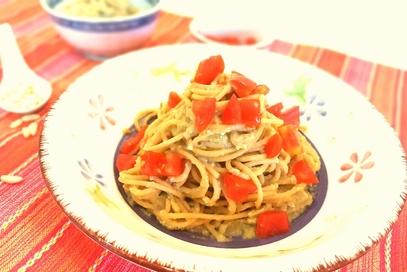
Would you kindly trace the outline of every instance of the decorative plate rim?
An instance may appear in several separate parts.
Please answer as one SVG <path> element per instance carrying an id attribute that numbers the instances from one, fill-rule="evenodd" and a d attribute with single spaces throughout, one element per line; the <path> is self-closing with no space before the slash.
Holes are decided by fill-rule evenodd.
<path id="1" fill-rule="evenodd" d="M 40 141 L 40 149 L 39 154 L 41 171 L 47 186 L 58 205 L 72 222 L 77 227 L 90 238 L 109 250 L 122 257 L 145 267 L 159 271 L 162 270 L 168 271 L 181 269 L 183 268 L 174 267 L 169 263 L 161 264 L 158 258 L 152 259 L 146 255 L 144 256 L 133 254 L 128 250 L 116 245 L 116 241 L 109 241 L 106 234 L 99 234 L 104 229 L 95 230 L 83 223 L 83 218 L 68 210 L 66 206 L 70 204 L 62 202 L 60 198 L 62 194 L 57 191 L 55 182 L 48 176 L 47 151 L 45 147 L 47 139 L 47 120 L 51 118 L 58 105 L 65 97 L 65 95 L 70 93 L 78 81 L 94 71 L 106 66 L 113 62 L 120 62 L 120 60 L 136 56 L 142 52 L 157 50 L 157 48 L 152 48 L 148 49 L 144 49 L 114 58 L 96 67 L 76 80 L 67 90 L 53 105 L 48 114 L 41 132 Z M 406 201 L 407 195 L 407 163 L 405 157 L 405 153 L 402 147 L 399 139 L 393 129 L 379 112 L 377 112 L 379 116 L 383 117 L 387 129 L 387 133 L 393 132 L 394 145 L 396 142 L 400 149 L 398 154 L 400 155 L 401 162 L 404 166 L 404 191 L 400 191 L 400 199 L 394 203 L 396 206 L 394 216 L 388 218 L 388 227 L 380 232 L 376 238 L 370 238 L 369 244 L 363 246 L 350 257 L 337 257 L 335 262 L 320 264 L 317 266 L 313 266 L 312 270 L 320 269 L 327 271 L 333 270 L 341 267 L 357 259 L 362 256 L 372 247 L 382 239 L 391 229 L 398 218 Z M 331 75 L 315 67 L 291 58 L 275 54 L 271 52 L 259 52 L 258 54 L 269 54 L 274 56 L 269 58 L 280 58 L 287 62 L 291 62 L 295 65 L 306 67 L 307 70 L 312 70 L 318 74 L 325 74 L 325 77 L 329 77 L 339 82 L 339 80 Z M 210 48 L 222 52 L 226 49 L 223 47 L 213 47 L 209 45 L 189 44 L 184 45 L 159 46 L 158 50 L 170 50 L 177 48 L 181 50 L 202 49 Z M 367 99 L 365 104 L 370 106 L 372 110 L 377 110 Z M 240 48 L 232 50 L 242 51 L 247 49 Z M 349 89 L 351 87 L 344 83 L 340 83 Z M 212 259 L 215 257 L 202 257 L 205 259 Z M 187 254 L 194 256 L 194 253 L 183 252 Z M 356 95 L 362 96 L 355 90 Z M 236 259 L 231 260 L 236 262 Z"/>

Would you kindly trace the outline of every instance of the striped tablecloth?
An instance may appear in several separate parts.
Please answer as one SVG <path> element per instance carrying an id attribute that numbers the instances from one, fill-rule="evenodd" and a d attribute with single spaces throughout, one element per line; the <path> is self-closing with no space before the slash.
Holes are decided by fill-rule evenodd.
<path id="1" fill-rule="evenodd" d="M 39 133 L 29 138 L 24 137 L 20 128 L 11 129 L 10 124 L 21 116 L 0 110 L 0 175 L 12 174 L 22 176 L 25 180 L 17 184 L 0 183 L 0 271 L 146 271 L 148 270 L 125 260 L 106 250 L 85 235 L 71 223 L 55 202 L 45 184 L 40 170 L 38 154 L 39 140 Z M 40 129 L 47 112 L 52 104 L 76 78 L 84 74 L 99 63 L 85 58 L 73 50 L 57 33 L 53 27 L 50 19 L 41 8 L 37 0 L 0 0 L 0 24 L 6 22 L 11 25 L 17 37 L 18 44 L 29 66 L 40 75 L 50 81 L 53 87 L 52 99 L 39 113 L 42 117 L 37 121 Z M 352 56 L 318 47 L 287 43 L 277 39 L 266 50 L 304 61 L 330 73 L 352 86 L 368 98 L 384 115 L 397 132 L 406 151 L 407 149 L 407 72 L 394 68 L 371 62 Z M 405 207 L 393 228 L 382 240 L 363 256 L 357 260 L 338 270 L 346 272 L 387 271 L 407 271 L 407 208 Z M 188 26 L 191 19 L 165 12 L 160 13 L 158 26 L 146 47 L 168 44 L 198 42 L 189 34 Z M 0 65 L 0 79 L 3 72 Z"/>

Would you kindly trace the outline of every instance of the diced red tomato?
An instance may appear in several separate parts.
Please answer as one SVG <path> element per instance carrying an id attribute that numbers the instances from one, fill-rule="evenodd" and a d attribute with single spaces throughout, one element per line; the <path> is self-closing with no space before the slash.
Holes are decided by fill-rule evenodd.
<path id="1" fill-rule="evenodd" d="M 283 111 L 283 106 L 282 102 L 280 102 L 273 105 L 269 106 L 266 110 L 274 115 L 278 118 L 282 119 L 283 120 L 285 125 L 289 125 L 290 124 L 296 126 L 294 127 L 298 127 L 300 123 L 300 113 L 299 106 L 297 105 Z"/>
<path id="2" fill-rule="evenodd" d="M 207 38 L 213 41 L 230 45 L 252 45 L 256 43 L 257 43 L 257 41 L 255 37 L 250 36 L 246 38 L 243 39 L 243 41 L 240 40 L 238 36 L 232 35 L 219 36 L 211 35 L 205 35 Z"/>
<path id="3" fill-rule="evenodd" d="M 169 153 L 165 155 L 157 152 L 151 151 L 143 151 L 140 153 L 141 161 L 141 174 L 149 176 L 179 176 L 184 172 L 185 166 L 183 159 L 179 155 L 175 153 Z"/>
<path id="4" fill-rule="evenodd" d="M 230 82 L 232 87 L 236 93 L 240 98 L 247 96 L 256 88 L 257 84 L 252 80 L 242 75 L 236 75 L 231 77 Z"/>
<path id="5" fill-rule="evenodd" d="M 300 112 L 298 104 L 297 106 L 294 106 L 288 109 L 283 111 L 281 115 L 281 119 L 283 120 L 285 125 L 289 125 L 290 124 L 295 126 L 293 127 L 298 127 L 300 123 Z"/>
<path id="6" fill-rule="evenodd" d="M 165 170 L 164 172 L 166 162 L 166 158 L 164 154 L 159 153 L 151 151 L 144 151 L 139 153 L 139 154 L 141 158 L 141 172 L 143 175 L 152 176 L 164 176 L 165 174 Z"/>
<path id="7" fill-rule="evenodd" d="M 245 39 L 245 44 L 248 45 L 252 45 L 257 43 L 257 39 L 254 37 L 250 36 Z"/>
<path id="8" fill-rule="evenodd" d="M 215 115 L 216 109 L 216 99 L 214 98 L 206 98 L 203 100 L 194 100 L 192 103 L 192 110 L 195 116 L 195 125 L 199 133 L 206 129 L 206 127 L 210 124 L 213 119 Z"/>
<path id="9" fill-rule="evenodd" d="M 260 239 L 265 239 L 277 235 L 286 233 L 290 231 L 290 224 L 287 213 L 284 211 L 265 211 L 267 212 L 260 213 L 257 219 L 256 230 L 256 237 Z"/>
<path id="10" fill-rule="evenodd" d="M 296 177 L 297 183 L 316 184 L 320 183 L 316 175 L 312 170 L 310 166 L 303 160 L 300 160 L 294 164 L 291 170 L 293 175 Z"/>
<path id="11" fill-rule="evenodd" d="M 181 99 L 177 92 L 171 91 L 169 95 L 168 104 L 168 105 L 171 109 L 175 107 L 181 100 Z"/>
<path id="12" fill-rule="evenodd" d="M 299 133 L 296 128 L 292 125 L 281 125 L 283 126 L 278 127 L 278 131 L 283 141 L 283 149 L 292 156 L 299 155 L 303 152 L 303 149 L 301 145 L 300 145 L 298 133 Z"/>
<path id="13" fill-rule="evenodd" d="M 137 156 L 130 155 L 126 154 L 119 154 L 116 160 L 116 166 L 119 172 L 122 171 L 127 170 L 134 167 Z"/>
<path id="14" fill-rule="evenodd" d="M 269 93 L 270 89 L 265 85 L 257 85 L 252 92 L 252 94 L 263 94 L 265 95 Z"/>
<path id="15" fill-rule="evenodd" d="M 281 136 L 277 133 L 270 138 L 265 147 L 265 154 L 266 154 L 268 158 L 272 158 L 276 156 L 280 153 L 282 149 L 283 141 L 281 137 Z"/>
<path id="16" fill-rule="evenodd" d="M 278 118 L 281 118 L 282 112 L 283 107 L 284 109 L 282 102 L 278 102 L 280 103 L 277 103 L 268 107 L 266 110 L 274 115 Z"/>
<path id="17" fill-rule="evenodd" d="M 185 167 L 185 164 L 183 160 L 178 154 L 174 153 L 169 153 L 165 155 L 166 159 L 166 162 L 164 170 L 166 176 L 177 176 L 181 175 L 184 171 Z"/>
<path id="18" fill-rule="evenodd" d="M 200 62 L 193 81 L 202 84 L 209 84 L 214 81 L 214 80 L 218 75 L 222 74 L 225 68 L 224 60 L 223 59 L 221 55 L 215 55 L 217 56 L 212 56 L 207 59 L 205 59 Z"/>
<path id="19" fill-rule="evenodd" d="M 128 154 L 132 152 L 135 152 L 139 146 L 140 142 L 144 136 L 146 130 L 148 126 L 149 125 L 147 125 L 143 126 L 133 137 L 127 139 L 122 145 L 119 151 L 120 153 L 124 154 Z"/>
<path id="20" fill-rule="evenodd" d="M 229 100 L 223 113 L 222 118 L 221 120 L 223 124 L 240 124 L 242 119 L 242 112 L 240 104 L 235 94 L 233 94 Z"/>
<path id="21" fill-rule="evenodd" d="M 224 192 L 226 197 L 236 202 L 243 202 L 247 200 L 250 193 L 254 193 L 257 189 L 257 188 L 253 181 L 251 180 L 244 179 L 238 176 L 234 175 L 230 173 L 225 173 L 221 176 L 223 176 L 224 188 L 225 192 Z"/>
<path id="22" fill-rule="evenodd" d="M 241 119 L 242 124 L 243 124 L 248 127 L 256 127 L 260 125 L 261 123 L 260 102 L 259 100 L 255 99 L 250 99 L 246 100 L 241 100 L 239 101 L 241 108 L 241 115 L 242 115 Z"/>

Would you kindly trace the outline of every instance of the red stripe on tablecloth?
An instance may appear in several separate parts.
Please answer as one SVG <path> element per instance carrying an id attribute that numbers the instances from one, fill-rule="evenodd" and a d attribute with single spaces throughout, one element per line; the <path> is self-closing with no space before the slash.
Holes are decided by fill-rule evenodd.
<path id="1" fill-rule="evenodd" d="M 341 76 L 341 71 L 343 66 L 346 59 L 346 55 L 338 52 L 326 49 L 324 49 L 321 54 L 317 63 L 316 66 L 324 70 L 337 77 Z"/>
<path id="2" fill-rule="evenodd" d="M 407 71 L 403 71 L 402 86 L 399 91 L 398 100 L 399 110 L 401 111 L 398 118 L 399 118 L 399 126 L 400 128 L 398 132 L 399 132 L 399 137 L 403 144 L 403 146 L 406 153 L 407 151 L 407 108 L 402 109 L 402 102 L 406 103 L 407 99 Z M 407 222 L 407 219 L 403 222 Z"/>
<path id="3" fill-rule="evenodd" d="M 11 216 L 15 215 L 16 211 L 20 211 L 18 216 L 23 216 L 27 211 L 23 211 L 24 205 L 29 205 L 28 202 L 33 198 L 37 197 L 37 200 L 49 192 L 47 190 L 43 191 L 45 187 L 41 173 L 35 170 L 39 168 L 39 161 L 37 157 L 25 166 L 23 161 L 22 165 L 18 165 L 17 167 L 22 169 L 14 174 L 24 177 L 21 183 L 13 184 L 2 183 L 0 186 L 0 208 L 2 217 L 0 223 L 0 227 L 4 222 L 8 221 Z M 40 192 L 45 193 L 41 196 Z M 7 173 L 0 173 L 3 174 L 9 174 Z M 2 233 L 0 230 L 0 235 Z"/>
<path id="4" fill-rule="evenodd" d="M 77 53 L 70 51 L 68 51 L 61 54 L 56 58 L 52 60 L 44 66 L 41 68 L 37 70 L 37 73 L 44 77 L 45 79 L 50 80 L 51 80 L 64 74 L 66 70 L 70 70 L 73 66 L 74 67 L 79 63 L 83 61 L 83 57 L 81 56 Z"/>
<path id="5" fill-rule="evenodd" d="M 381 245 L 377 244 L 371 248 L 363 257 L 364 258 L 359 258 L 353 262 L 342 268 L 338 271 L 345 272 L 359 271 L 368 272 L 375 272 L 384 271 L 380 269 L 381 264 L 380 261 L 380 246 Z"/>
<path id="6" fill-rule="evenodd" d="M 14 27 L 13 30 L 16 36 L 25 35 L 30 34 L 45 26 L 50 23 L 50 18 L 47 14 L 43 13 L 39 13 L 39 15 L 24 23 Z"/>
<path id="7" fill-rule="evenodd" d="M 26 161 L 30 156 L 38 151 L 39 141 L 40 135 L 39 131 L 41 131 L 43 121 L 38 123 L 38 130 L 37 134 L 28 138 L 24 138 L 22 134 L 19 135 L 6 142 L 2 147 L 2 152 L 0 152 L 0 161 L 2 165 L 2 169 L 5 173 L 9 173 L 13 171 L 17 167 L 19 162 Z M 22 149 L 25 152 L 21 152 Z"/>
<path id="8" fill-rule="evenodd" d="M 59 238 L 54 246 L 50 247 L 49 251 L 45 254 L 32 266 L 32 270 L 37 272 L 60 271 L 87 271 L 93 265 L 95 260 L 100 257 L 101 253 L 106 250 L 97 244 L 72 224 L 64 231 L 64 235 Z M 54 235 L 57 230 L 55 228 Z M 65 218 L 63 222 L 67 221 Z M 63 259 L 63 262 L 59 261 Z"/>
<path id="9" fill-rule="evenodd" d="M 386 118 L 388 122 L 394 126 L 395 115 L 395 111 L 397 106 L 397 95 L 398 81 L 400 74 L 400 70 L 386 66 L 381 65 L 377 65 L 374 76 L 373 80 L 372 89 L 370 100 L 376 107 Z"/>
<path id="10" fill-rule="evenodd" d="M 31 207 L 29 209 L 23 219 L 17 224 L 13 224 L 12 231 L 5 236 L 1 238 L 2 244 L 8 251 L 0 251 L 0 260 L 6 264 L 7 271 L 11 268 L 17 265 L 27 259 L 33 257 L 29 254 L 38 250 L 43 245 L 41 244 L 51 236 L 60 225 L 61 220 L 65 217 L 51 196 L 42 198 Z M 47 225 L 43 223 L 47 221 Z"/>
<path id="11" fill-rule="evenodd" d="M 392 233 L 392 240 L 391 247 L 392 251 L 391 258 L 391 267 L 392 271 L 399 271 L 398 268 L 403 267 L 407 267 L 407 243 L 406 245 L 407 237 L 407 209 L 404 209 L 401 214 L 397 222 L 394 226 Z"/>
<path id="12" fill-rule="evenodd" d="M 103 259 L 101 263 L 97 266 L 95 270 L 98 271 L 124 271 L 143 272 L 147 272 L 152 270 L 142 267 L 124 259 L 123 259 L 112 253 L 108 253 Z"/>
<path id="13" fill-rule="evenodd" d="M 11 0 L 0 0 L 0 5 L 4 5 L 11 2 Z"/>
<path id="14" fill-rule="evenodd" d="M 14 208 L 15 213 L 13 215 L 4 217 L 5 221 L 1 223 L 0 238 L 6 241 L 13 238 L 17 229 L 23 225 L 26 220 L 26 216 L 28 218 L 33 211 L 39 211 L 38 207 L 43 205 L 43 202 L 45 198 L 45 195 L 49 195 L 47 190 L 44 188 L 41 190 L 37 190 L 33 197 L 28 197 L 23 199 L 15 200 L 20 202 L 18 206 L 17 204 Z"/>
<path id="15" fill-rule="evenodd" d="M 293 47 L 293 44 L 278 40 L 274 40 L 268 47 L 269 50 L 275 53 L 279 53 L 285 55 L 289 54 Z"/>
<path id="16" fill-rule="evenodd" d="M 367 92 L 367 88 L 370 76 L 372 70 L 373 64 L 369 62 L 355 58 L 350 58 L 349 63 L 348 61 L 348 66 L 343 77 L 343 80 L 350 85 L 366 96 Z"/>

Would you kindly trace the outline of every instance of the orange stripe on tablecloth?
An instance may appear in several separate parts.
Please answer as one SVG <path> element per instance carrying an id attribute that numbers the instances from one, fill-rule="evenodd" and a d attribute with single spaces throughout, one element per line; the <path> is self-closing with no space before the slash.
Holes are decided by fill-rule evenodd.
<path id="1" fill-rule="evenodd" d="M 0 23 L 7 22 L 12 18 L 14 17 L 20 12 L 31 7 L 35 6 L 39 6 L 38 4 L 38 0 L 26 0 L 22 1 L 11 1 L 1 6 L 0 11 Z"/>
<path id="2" fill-rule="evenodd" d="M 342 68 L 345 62 L 347 56 L 345 54 L 330 50 L 326 49 L 324 49 L 322 53 L 316 66 L 324 70 L 337 77 L 341 75 Z"/>
<path id="3" fill-rule="evenodd" d="M 291 49 L 290 56 L 292 57 L 300 60 L 307 63 L 313 63 L 314 60 L 317 55 L 318 49 L 317 47 L 305 45 L 296 44 L 292 50 Z"/>
<path id="4" fill-rule="evenodd" d="M 43 239 L 46 239 L 48 235 L 54 231 L 60 221 L 65 218 L 59 207 L 56 204 L 53 198 L 49 195 L 35 202 L 27 209 L 26 214 L 22 219 L 15 222 L 10 230 L 1 236 L 2 249 L 3 248 L 8 250 L 0 250 L 0 259 L 5 267 L 5 272 L 16 266 L 21 261 L 33 250 L 37 250 L 38 245 L 44 242 Z M 47 225 L 43 223 L 47 221 Z"/>
<path id="5" fill-rule="evenodd" d="M 376 68 L 371 89 L 371 95 L 370 100 L 376 107 L 386 118 L 390 124 L 393 124 L 396 109 L 397 105 L 397 94 L 398 82 L 400 74 L 400 70 L 390 67 L 381 65 L 377 65 Z"/>
<path id="6" fill-rule="evenodd" d="M 17 24 L 22 21 L 29 19 L 31 17 L 44 12 L 41 6 L 36 1 L 30 0 L 32 1 L 25 0 L 23 1 L 15 1 L 19 3 L 15 6 L 13 10 L 8 13 L 3 11 L 0 12 L 0 18 L 5 21 L 12 25 Z M 25 6 L 19 6 L 24 2 Z"/>

